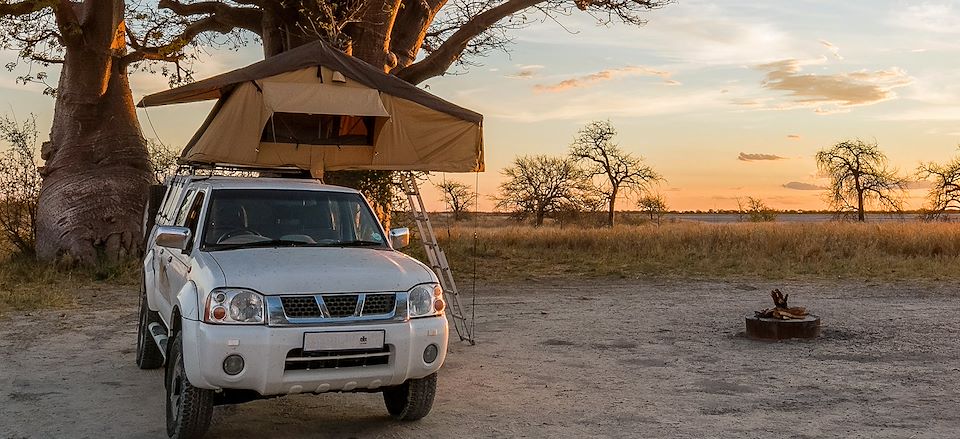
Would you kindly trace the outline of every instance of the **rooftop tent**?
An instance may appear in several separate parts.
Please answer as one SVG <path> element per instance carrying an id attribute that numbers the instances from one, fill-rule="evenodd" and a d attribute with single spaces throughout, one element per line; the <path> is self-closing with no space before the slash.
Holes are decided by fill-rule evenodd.
<path id="1" fill-rule="evenodd" d="M 137 105 L 145 107 L 219 99 L 204 123 L 182 151 L 181 163 L 266 167 L 292 167 L 307 170 L 319 178 L 325 171 L 348 170 L 412 170 L 454 172 L 483 171 L 482 115 L 443 100 L 395 77 L 384 73 L 321 42 L 316 41 L 243 68 L 183 86 L 146 96 Z"/>

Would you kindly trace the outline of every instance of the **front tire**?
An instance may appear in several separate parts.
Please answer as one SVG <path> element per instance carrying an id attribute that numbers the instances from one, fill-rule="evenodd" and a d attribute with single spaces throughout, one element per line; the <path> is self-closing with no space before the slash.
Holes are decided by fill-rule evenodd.
<path id="1" fill-rule="evenodd" d="M 432 408 L 436 392 L 437 374 L 434 373 L 426 377 L 419 379 L 411 379 L 401 385 L 387 388 L 383 391 L 383 395 L 386 407 L 391 416 L 398 420 L 405 421 L 413 421 L 421 419 L 427 415 Z"/>
<path id="2" fill-rule="evenodd" d="M 147 304 L 145 289 L 142 289 L 140 295 L 139 319 L 136 356 L 136 363 L 140 369 L 155 369 L 163 366 L 164 362 L 163 355 L 155 341 L 149 329 L 149 324 L 160 321 L 158 313 L 150 310 Z"/>
<path id="3" fill-rule="evenodd" d="M 177 333 L 173 338 L 166 373 L 166 408 L 167 432 L 169 437 L 178 439 L 199 438 L 203 436 L 209 428 L 212 417 L 214 391 L 193 387 L 189 382 L 185 372 L 183 360 L 181 334 Z"/>

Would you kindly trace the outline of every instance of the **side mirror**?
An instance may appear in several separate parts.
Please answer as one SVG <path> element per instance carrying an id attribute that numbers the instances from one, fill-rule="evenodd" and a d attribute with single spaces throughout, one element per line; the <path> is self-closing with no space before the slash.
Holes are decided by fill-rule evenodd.
<path id="1" fill-rule="evenodd" d="M 410 232 L 408 228 L 396 228 L 390 230 L 389 235 L 391 246 L 395 249 L 400 249 L 408 246 L 410 238 Z"/>
<path id="2" fill-rule="evenodd" d="M 190 241 L 191 233 L 189 228 L 176 226 L 158 226 L 155 242 L 158 246 L 177 249 L 182 251 L 185 250 L 188 243 Z"/>

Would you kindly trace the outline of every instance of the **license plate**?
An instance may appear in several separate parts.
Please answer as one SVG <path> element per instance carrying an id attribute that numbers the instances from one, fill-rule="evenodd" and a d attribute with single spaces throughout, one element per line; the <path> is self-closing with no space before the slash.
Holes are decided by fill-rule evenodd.
<path id="1" fill-rule="evenodd" d="M 379 349 L 383 348 L 385 335 L 384 331 L 345 331 L 341 332 L 304 333 L 303 351 L 310 351 L 344 350 L 357 349 Z"/>

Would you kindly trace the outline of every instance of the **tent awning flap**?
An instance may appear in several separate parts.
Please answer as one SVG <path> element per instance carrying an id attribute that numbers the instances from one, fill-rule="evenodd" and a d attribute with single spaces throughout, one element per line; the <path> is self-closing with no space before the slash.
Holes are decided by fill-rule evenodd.
<path id="1" fill-rule="evenodd" d="M 390 117 L 389 113 L 385 110 L 378 91 L 374 89 L 362 88 L 353 88 L 332 84 L 315 83 L 311 84 L 293 83 L 264 82 L 262 86 L 264 104 L 270 112 L 281 112 L 313 114 Z"/>

